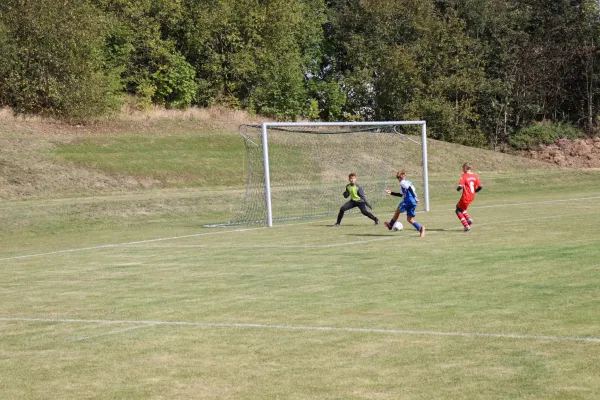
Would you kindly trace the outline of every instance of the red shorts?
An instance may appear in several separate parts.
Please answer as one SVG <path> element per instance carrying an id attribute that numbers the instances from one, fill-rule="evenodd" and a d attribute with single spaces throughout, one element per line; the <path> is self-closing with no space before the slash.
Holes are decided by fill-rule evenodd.
<path id="1" fill-rule="evenodd" d="M 466 211 L 469 206 L 471 202 L 467 202 L 461 199 L 457 204 L 457 208 L 461 209 L 462 211 Z"/>

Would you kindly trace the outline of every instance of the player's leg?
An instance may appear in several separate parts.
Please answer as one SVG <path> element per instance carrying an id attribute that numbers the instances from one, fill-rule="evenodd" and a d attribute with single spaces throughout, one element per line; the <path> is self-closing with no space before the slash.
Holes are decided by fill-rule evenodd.
<path id="1" fill-rule="evenodd" d="M 388 223 L 386 220 L 385 225 L 389 230 L 391 230 L 394 224 L 398 219 L 400 215 L 401 209 L 401 204 L 399 204 L 394 213 L 392 218 Z"/>
<path id="2" fill-rule="evenodd" d="M 337 220 L 334 226 L 339 226 L 343 217 L 345 212 L 357 206 L 355 202 L 351 201 L 347 201 L 340 209 L 337 218 Z"/>
<path id="3" fill-rule="evenodd" d="M 473 224 L 473 220 L 469 215 L 466 209 L 464 209 L 463 212 L 463 214 L 469 226 Z"/>
<path id="4" fill-rule="evenodd" d="M 465 232 L 470 230 L 470 225 L 469 221 L 470 219 L 472 224 L 472 220 L 471 220 L 466 212 L 466 208 L 464 204 L 462 204 L 459 202 L 456 207 L 456 211 L 455 211 L 458 218 L 462 224 Z"/>
<path id="5" fill-rule="evenodd" d="M 366 216 L 375 222 L 376 225 L 379 224 L 379 220 L 370 212 L 366 209 L 366 204 L 363 202 L 358 202 L 357 205 L 359 208 L 362 214 Z"/>
<path id="6" fill-rule="evenodd" d="M 407 211 L 407 222 L 413 225 L 418 232 L 419 230 L 420 236 L 420 237 L 424 237 L 425 235 L 425 226 L 418 223 L 415 218 L 416 214 L 415 213 L 416 206 L 409 208 L 405 211 Z"/>

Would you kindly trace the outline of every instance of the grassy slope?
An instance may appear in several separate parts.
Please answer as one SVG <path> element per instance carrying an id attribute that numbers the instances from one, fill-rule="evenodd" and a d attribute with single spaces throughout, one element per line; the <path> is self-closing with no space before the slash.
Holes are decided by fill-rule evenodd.
<path id="1" fill-rule="evenodd" d="M 75 195 L 92 195 L 151 188 L 216 186 L 220 187 L 239 186 L 244 178 L 235 172 L 242 167 L 243 146 L 236 133 L 237 125 L 252 120 L 247 116 L 219 109 L 210 111 L 197 111 L 188 115 L 180 112 L 158 112 L 145 116 L 125 116 L 119 119 L 104 121 L 88 126 L 70 126 L 55 122 L 36 119 L 15 119 L 6 112 L 0 113 L 0 181 L 0 199 L 71 197 Z"/>
<path id="2" fill-rule="evenodd" d="M 0 214 L 0 235 L 13 235 L 20 232 L 26 235 L 65 229 L 75 232 L 92 227 L 110 226 L 116 223 L 132 225 L 149 220 L 159 220 L 166 215 L 186 221 L 202 212 L 212 221 L 227 221 L 241 200 L 244 179 L 243 172 L 243 144 L 236 131 L 238 124 L 252 122 L 252 118 L 246 115 L 225 110 L 213 109 L 183 113 L 174 111 L 155 112 L 149 115 L 131 115 L 89 126 L 70 126 L 55 122 L 36 119 L 16 119 L 6 112 L 0 114 L 0 208 L 12 212 Z M 58 214 L 66 218 L 57 219 Z"/>
<path id="3" fill-rule="evenodd" d="M 247 115 L 219 110 L 190 113 L 158 112 L 144 116 L 125 116 L 88 126 L 70 126 L 55 122 L 36 119 L 16 119 L 5 111 L 0 113 L 0 199 L 8 200 L 102 195 L 150 189 L 179 188 L 209 188 L 213 189 L 244 188 L 243 166 L 244 148 L 236 130 L 239 124 L 257 121 Z M 480 172 L 504 172 L 524 170 L 549 170 L 550 165 L 504 154 L 430 141 L 429 148 L 429 172 L 435 177 L 455 176 L 462 162 L 468 158 Z"/>

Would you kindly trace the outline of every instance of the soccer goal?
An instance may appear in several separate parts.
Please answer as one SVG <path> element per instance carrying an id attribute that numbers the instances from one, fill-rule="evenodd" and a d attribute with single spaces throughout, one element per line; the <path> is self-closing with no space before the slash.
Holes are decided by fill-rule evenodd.
<path id="1" fill-rule="evenodd" d="M 388 188 L 398 192 L 399 188 L 395 175 L 396 171 L 405 170 L 409 179 L 415 183 L 425 211 L 429 211 L 426 121 L 383 121 L 379 122 L 280 123 L 268 122 L 257 125 L 241 125 L 238 133 L 243 137 L 246 149 L 245 161 L 247 185 L 241 208 L 228 225 L 241 224 L 259 224 L 271 226 L 278 221 L 335 215 L 346 200 L 342 196 L 350 172 L 357 173 L 357 182 L 363 186 L 367 199 L 376 208 L 386 194 L 383 189 Z"/>

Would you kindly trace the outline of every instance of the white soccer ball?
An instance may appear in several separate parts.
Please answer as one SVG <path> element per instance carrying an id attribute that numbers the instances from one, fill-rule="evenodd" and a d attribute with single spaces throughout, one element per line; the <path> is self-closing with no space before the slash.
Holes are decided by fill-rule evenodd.
<path id="1" fill-rule="evenodd" d="M 403 224 L 400 222 L 398 221 L 394 223 L 393 228 L 392 226 L 393 231 L 399 231 L 403 230 Z"/>

